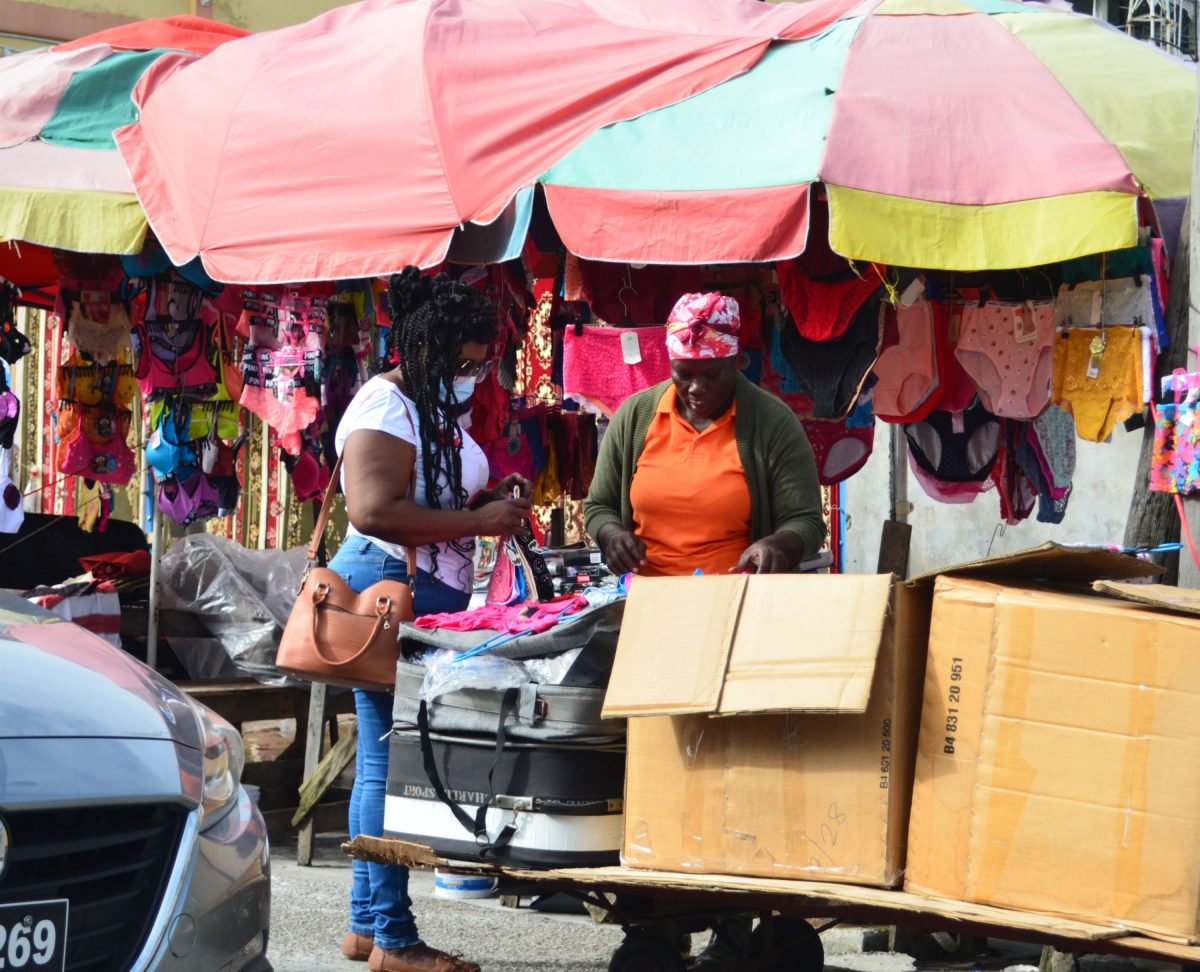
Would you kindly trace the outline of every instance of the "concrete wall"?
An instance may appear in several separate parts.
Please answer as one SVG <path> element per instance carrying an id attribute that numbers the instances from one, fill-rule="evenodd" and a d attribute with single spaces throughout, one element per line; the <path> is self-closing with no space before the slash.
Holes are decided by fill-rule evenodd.
<path id="1" fill-rule="evenodd" d="M 999 500 L 995 491 L 984 492 L 970 505 L 943 504 L 930 499 L 910 471 L 907 475 L 908 495 L 915 508 L 908 521 L 913 525 L 909 576 L 944 566 L 980 558 L 992 553 L 1013 551 L 1045 542 L 1104 544 L 1121 544 L 1133 489 L 1143 432 L 1126 433 L 1119 425 L 1107 445 L 1079 441 L 1075 485 L 1064 522 L 1059 525 L 1039 523 L 1035 517 L 1000 532 Z M 846 572 L 859 573 L 876 571 L 882 523 L 889 515 L 889 425 L 877 423 L 875 450 L 866 467 L 845 483 L 845 507 L 849 520 L 846 532 Z"/>

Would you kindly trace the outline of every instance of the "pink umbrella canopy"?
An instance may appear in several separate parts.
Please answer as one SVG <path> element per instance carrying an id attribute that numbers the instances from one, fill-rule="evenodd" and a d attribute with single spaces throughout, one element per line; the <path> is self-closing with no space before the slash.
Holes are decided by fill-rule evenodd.
<path id="1" fill-rule="evenodd" d="M 388 274 L 409 263 L 427 266 L 443 261 L 455 230 L 467 223 L 488 223 L 502 214 L 516 194 L 601 127 L 680 101 L 751 69 L 773 39 L 800 39 L 817 34 L 851 9 L 858 0 L 826 0 L 777 6 L 748 0 L 364 0 L 301 25 L 230 42 L 194 64 L 160 60 L 143 77 L 133 97 L 141 109 L 140 121 L 117 132 L 117 139 L 154 232 L 177 265 L 200 256 L 209 275 L 230 283 L 268 283 Z M 709 132 L 694 131 L 695 153 L 704 154 Z"/>

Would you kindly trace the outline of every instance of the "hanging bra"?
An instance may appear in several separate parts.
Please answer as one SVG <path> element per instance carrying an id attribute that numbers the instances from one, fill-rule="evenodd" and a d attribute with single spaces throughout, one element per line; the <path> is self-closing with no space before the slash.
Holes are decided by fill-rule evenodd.
<path id="1" fill-rule="evenodd" d="M 240 427 L 240 407 L 237 402 L 221 401 L 187 402 L 189 414 L 185 440 L 191 441 L 206 439 L 215 425 L 218 438 L 232 440 L 238 436 Z M 150 427 L 157 428 L 164 423 L 164 414 L 170 411 L 169 397 L 150 403 L 148 410 Z"/>
<path id="2" fill-rule="evenodd" d="M 147 400 L 154 400 L 169 392 L 184 394 L 191 398 L 204 399 L 212 397 L 217 392 L 216 373 L 209 355 L 210 323 L 201 318 L 203 293 L 194 285 L 173 275 L 168 278 L 156 277 L 151 280 L 147 293 L 146 311 L 142 323 L 135 328 L 133 333 L 138 362 L 137 379 Z"/>
<path id="3" fill-rule="evenodd" d="M 77 357 L 73 357 L 68 363 L 59 367 L 57 374 L 56 394 L 58 398 L 87 405 L 110 406 L 126 409 L 131 407 L 137 387 L 132 366 L 112 362 L 105 364 L 87 364 Z"/>
<path id="4" fill-rule="evenodd" d="M 77 350 L 101 364 L 106 364 L 118 359 L 123 352 L 131 349 L 131 333 L 133 325 L 123 294 L 115 293 L 104 281 L 84 281 L 62 280 L 60 284 L 60 298 L 65 310 L 63 318 L 72 342 Z"/>
<path id="5" fill-rule="evenodd" d="M 136 461 L 125 440 L 129 427 L 130 413 L 123 410 L 112 410 L 66 402 L 60 406 L 59 441 L 56 448 L 56 464 L 60 472 L 118 485 L 126 485 L 136 471 Z"/>
<path id="6" fill-rule="evenodd" d="M 8 386 L 4 370 L 0 368 L 0 449 L 12 449 L 16 432 L 18 428 L 21 409 L 19 400 Z"/>
<path id="7" fill-rule="evenodd" d="M 159 484 L 158 503 L 160 511 L 182 526 L 217 516 L 220 508 L 220 496 L 218 490 L 201 470 L 197 469 L 187 478 L 182 480 L 176 476 L 169 477 Z"/>
<path id="8" fill-rule="evenodd" d="M 60 440 L 72 435 L 80 428 L 88 439 L 98 445 L 105 445 L 115 437 L 127 438 L 131 426 L 132 414 L 129 410 L 105 406 L 92 406 L 70 401 L 59 401 L 56 413 L 56 434 Z"/>
<path id="9" fill-rule="evenodd" d="M 844 274 L 837 277 L 813 277 L 802 267 L 801 258 L 776 263 L 782 299 L 790 314 L 798 333 L 808 340 L 817 342 L 830 341 L 839 337 L 849 328 L 856 313 L 866 301 L 882 287 L 882 279 L 874 265 L 868 266 L 860 277 L 849 265 Z"/>

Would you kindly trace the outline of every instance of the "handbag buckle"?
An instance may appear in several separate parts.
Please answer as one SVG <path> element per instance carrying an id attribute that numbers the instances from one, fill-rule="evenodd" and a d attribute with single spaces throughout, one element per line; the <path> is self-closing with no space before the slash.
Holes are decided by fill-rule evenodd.
<path id="1" fill-rule="evenodd" d="M 390 619 L 387 617 L 390 612 L 392 604 L 391 598 L 386 596 L 379 596 L 376 600 L 376 612 L 378 616 L 384 619 L 383 630 L 390 630 Z"/>
<path id="2" fill-rule="evenodd" d="M 320 582 L 314 586 L 314 601 L 318 603 L 324 601 L 330 592 L 330 588 L 328 584 L 324 582 Z"/>

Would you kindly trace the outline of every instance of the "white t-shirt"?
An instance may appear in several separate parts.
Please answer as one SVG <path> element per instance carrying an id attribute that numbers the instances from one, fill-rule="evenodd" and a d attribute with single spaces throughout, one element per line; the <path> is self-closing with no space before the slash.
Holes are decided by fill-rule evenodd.
<path id="1" fill-rule="evenodd" d="M 340 456 L 350 433 L 359 430 L 382 431 L 412 444 L 416 450 L 413 478 L 414 500 L 420 506 L 429 507 L 420 439 L 414 425 L 417 420 L 416 406 L 394 383 L 380 375 L 369 380 L 355 396 L 339 424 L 335 437 L 335 446 Z M 437 550 L 436 579 L 459 590 L 470 591 L 473 583 L 474 536 L 417 548 L 418 568 L 434 574 L 432 548 Z M 468 498 L 486 487 L 489 476 L 487 459 L 478 444 L 460 426 L 462 486 Z M 364 537 L 401 561 L 405 558 L 404 547 L 361 534 L 351 523 L 347 535 Z M 444 471 L 438 480 L 439 488 L 444 490 L 442 509 L 451 509 L 447 477 Z"/>

